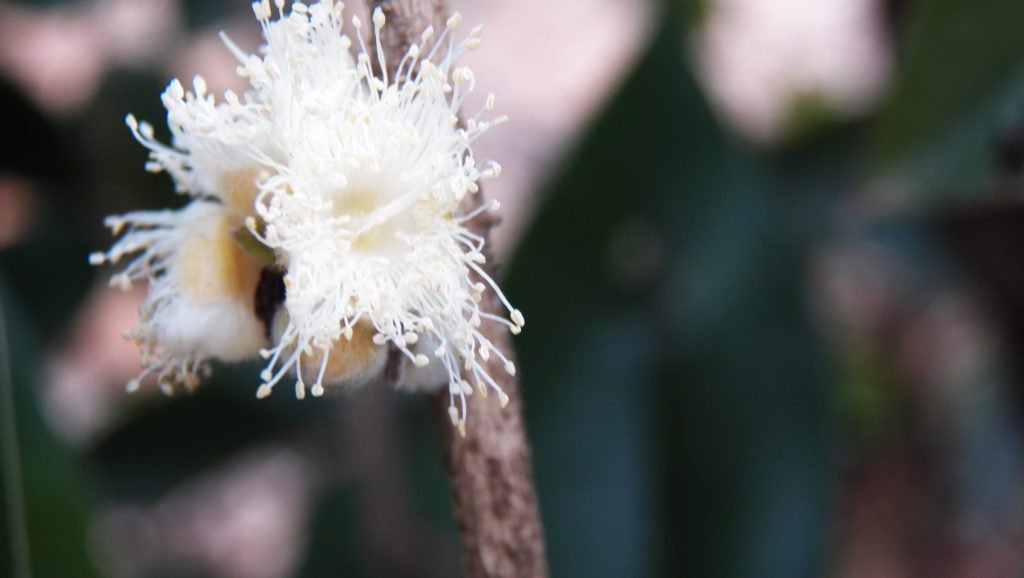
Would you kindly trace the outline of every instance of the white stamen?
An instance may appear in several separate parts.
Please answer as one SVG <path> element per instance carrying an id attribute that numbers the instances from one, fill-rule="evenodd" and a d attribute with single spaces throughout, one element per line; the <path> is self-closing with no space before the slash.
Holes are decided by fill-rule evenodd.
<path id="1" fill-rule="evenodd" d="M 168 173 L 179 192 L 205 199 L 231 213 L 233 232 L 243 226 L 262 247 L 244 247 L 255 253 L 264 249 L 283 274 L 284 297 L 272 326 L 274 343 L 251 350 L 267 361 L 257 395 L 264 398 L 285 375 L 295 375 L 295 395 L 301 399 L 308 391 L 298 368 L 320 355 L 320 375 L 308 390 L 315 396 L 323 395 L 329 346 L 344 338 L 355 348 L 369 347 L 353 326 L 365 323 L 374 348 L 396 348 L 417 367 L 429 366 L 432 357 L 448 374 L 453 424 L 464 431 L 470 382 L 500 390 L 483 367 L 491 356 L 499 357 L 510 374 L 516 367 L 482 335 L 483 324 L 493 322 L 518 334 L 525 321 L 482 266 L 487 261 L 484 239 L 468 230 L 472 219 L 501 207 L 497 201 L 480 203 L 473 211 L 462 211 L 461 199 L 480 191 L 479 180 L 500 176 L 501 166 L 478 160 L 471 145 L 481 134 L 503 122 L 505 117 L 489 118 L 496 98 L 489 94 L 479 115 L 467 115 L 461 106 L 477 81 L 471 69 L 457 64 L 458 56 L 480 45 L 480 26 L 458 40 L 462 16 L 455 12 L 440 31 L 427 27 L 388 75 L 381 39 L 388 18 L 379 6 L 371 12 L 374 46 L 368 46 L 359 17 L 350 17 L 357 36 L 351 40 L 343 34 L 343 5 L 328 2 L 294 3 L 286 14 L 284 1 L 253 3 L 266 42 L 257 54 L 247 54 L 222 33 L 223 40 L 250 87 L 217 100 L 201 76 L 194 77 L 190 93 L 175 79 L 162 96 L 175 146 L 155 141 L 153 127 L 128 115 L 124 122 L 149 153 L 146 169 Z M 108 219 L 107 224 L 119 235 L 127 223 L 128 231 L 109 252 L 90 255 L 91 264 L 117 263 L 125 254 L 140 253 L 111 283 L 126 289 L 135 281 L 161 279 L 177 266 L 171 241 L 180 224 L 155 214 Z M 171 361 L 154 355 L 153 368 L 164 382 L 196 383 L 197 363 L 211 355 L 198 349 Z M 509 320 L 480 309 L 488 293 L 497 296 L 508 311 Z M 173 303 L 182 298 L 180 290 L 160 297 Z M 166 343 L 150 342 L 154 352 Z"/>

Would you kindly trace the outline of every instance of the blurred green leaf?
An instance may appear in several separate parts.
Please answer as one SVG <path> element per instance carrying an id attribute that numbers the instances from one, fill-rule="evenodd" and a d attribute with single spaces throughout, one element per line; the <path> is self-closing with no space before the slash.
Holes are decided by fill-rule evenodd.
<path id="1" fill-rule="evenodd" d="M 704 24 L 711 13 L 713 9 L 713 0 L 673 0 L 673 8 L 683 16 L 681 20 L 684 26 L 684 30 L 698 27 Z"/>
<path id="2" fill-rule="evenodd" d="M 183 0 L 183 4 L 187 25 L 190 30 L 198 30 L 203 28 L 222 25 L 223 21 L 240 14 L 247 17 L 252 15 L 248 8 L 250 3 L 239 3 L 228 0 Z"/>
<path id="3" fill-rule="evenodd" d="M 81 300 L 84 296 L 95 273 L 88 265 L 82 239 L 56 219 L 47 219 L 51 224 L 35 229 L 29 237 L 16 245 L 0 249 L 0 275 L 9 280 L 12 289 L 22 301 L 23 313 L 37 330 L 42 341 L 49 342 L 60 333 L 67 330 Z"/>
<path id="4" fill-rule="evenodd" d="M 80 465 L 66 450 L 44 423 L 36 396 L 37 364 L 36 334 L 28 324 L 18 301 L 11 296 L 0 276 L 0 305 L 6 325 L 4 329 L 10 338 L 6 345 L 11 363 L 15 424 L 3 423 L 4 427 L 17 426 L 21 462 L 22 486 L 30 552 L 32 577 L 71 576 L 86 578 L 96 575 L 89 558 L 87 543 L 87 516 L 91 498 L 80 476 Z M 5 523 L 0 531 L 0 544 L 4 544 L 2 564 L 5 570 L 10 567 L 8 545 L 15 543 L 8 534 L 9 526 Z M 5 506 L 3 516 L 8 519 Z"/>
<path id="5" fill-rule="evenodd" d="M 125 414 L 117 425 L 96 443 L 91 452 L 91 460 L 104 489 L 118 500 L 149 502 L 158 498 L 180 483 L 223 462 L 235 455 L 263 443 L 286 437 L 304 428 L 314 428 L 330 414 L 331 403 L 304 403 L 280 390 L 272 401 L 257 400 L 254 394 L 258 379 L 258 368 L 251 364 L 242 366 L 217 366 L 214 375 L 192 394 L 183 393 L 170 398 L 160 396 Z"/>
<path id="6" fill-rule="evenodd" d="M 796 176 L 769 172 L 720 130 L 683 60 L 684 42 L 673 19 L 667 17 L 651 48 L 549 189 L 508 273 L 508 292 L 530 321 L 517 342 L 553 575 L 586 577 L 663 575 L 778 577 L 821 575 L 827 474 L 827 407 L 817 347 L 806 320 L 803 271 L 813 220 L 797 209 L 789 186 Z"/>
<path id="7" fill-rule="evenodd" d="M 135 140 L 125 123 L 125 116 L 130 113 L 153 126 L 156 138 L 165 144 L 172 141 L 166 122 L 167 113 L 161 102 L 161 95 L 171 78 L 163 74 L 116 68 L 105 76 L 96 96 L 84 112 L 68 124 L 69 138 L 80 158 L 79 162 L 86 168 L 86 177 L 81 186 L 91 189 L 92 206 L 84 207 L 80 218 L 89 218 L 90 232 L 97 234 L 102 242 L 109 242 L 109 231 L 101 228 L 102 217 L 109 213 L 182 206 L 189 200 L 187 196 L 175 193 L 172 179 L 166 173 L 154 174 L 144 169 L 148 156 L 148 150 Z"/>
<path id="8" fill-rule="evenodd" d="M 332 578 L 338 576 L 347 576 L 354 577 L 367 576 L 362 562 L 364 558 L 359 546 L 366 537 L 359 535 L 360 511 L 351 490 L 334 489 L 319 498 L 310 530 L 311 539 L 301 570 L 297 575 L 303 578 Z"/>
<path id="9" fill-rule="evenodd" d="M 4 127 L 7 134 L 16 138 L 17 146 L 7 147 L 0 159 L 0 172 L 46 181 L 62 181 L 69 171 L 70 164 L 67 152 L 55 126 L 37 106 L 14 84 L 0 74 L 0 108 L 4 113 Z"/>
<path id="10" fill-rule="evenodd" d="M 136 143 L 121 121 L 128 110 L 149 111 L 159 119 L 166 114 L 158 102 L 162 81 L 140 73 L 112 74 L 102 85 L 99 96 L 85 113 L 55 126 L 29 101 L 21 97 L 13 87 L 0 84 L 0 101 L 8 105 L 11 132 L 20 135 L 15 153 L 2 160 L 0 169 L 28 178 L 33 201 L 32 221 L 27 235 L 12 245 L 0 248 L 0 270 L 24 305 L 26 314 L 46 344 L 66 328 L 99 270 L 88 266 L 87 257 L 91 251 L 108 245 L 113 240 L 101 224 L 103 215 L 110 210 L 120 211 L 182 203 L 182 199 L 170 192 L 169 178 L 148 174 L 143 168 L 146 157 L 145 149 Z M 134 106 L 142 94 L 148 95 L 143 106 Z"/>
<path id="11" fill-rule="evenodd" d="M 997 128 L 1020 112 L 1024 101 L 1024 36 L 1020 32 L 1020 23 L 1024 21 L 1024 3 L 1014 0 L 934 0 L 917 4 L 918 13 L 913 15 L 905 52 L 900 59 L 891 94 L 878 117 L 869 159 L 869 170 L 874 179 L 872 200 L 884 206 L 913 206 L 936 199 L 977 195 L 980 188 L 985 184 L 992 139 Z M 899 198 L 890 198 L 895 191 L 901 192 Z"/>
<path id="12" fill-rule="evenodd" d="M 0 248 L 0 272 L 26 307 L 26 314 L 44 342 L 64 328 L 84 293 L 92 274 L 84 260 L 79 212 L 85 201 L 81 190 L 77 190 L 81 176 L 71 147 L 66 146 L 65 134 L 13 85 L 0 79 L 0 109 L 5 112 L 5 127 L 10 135 L 16 135 L 17 146 L 11 147 L 10 153 L 0 157 L 0 174 L 24 180 L 27 186 L 30 221 L 27 235 L 14 243 Z"/>

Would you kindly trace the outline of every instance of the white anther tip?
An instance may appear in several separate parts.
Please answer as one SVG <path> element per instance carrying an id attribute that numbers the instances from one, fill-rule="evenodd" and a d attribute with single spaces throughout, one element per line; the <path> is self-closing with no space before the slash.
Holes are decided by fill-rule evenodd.
<path id="1" fill-rule="evenodd" d="M 521 327 L 525 327 L 525 319 L 521 311 L 515 308 L 510 315 L 512 321 L 517 325 Z"/>
<path id="2" fill-rule="evenodd" d="M 199 75 L 195 75 L 193 78 L 193 86 L 197 97 L 203 97 L 207 90 L 207 85 L 205 79 Z"/>
<path id="3" fill-rule="evenodd" d="M 429 359 L 426 355 L 422 354 L 417 354 L 414 359 L 414 366 L 422 368 L 429 364 Z"/>
<path id="4" fill-rule="evenodd" d="M 499 392 L 499 403 L 501 408 L 505 408 L 509 402 L 509 396 L 504 392 Z"/>
<path id="5" fill-rule="evenodd" d="M 272 387 L 268 384 L 261 384 L 257 390 L 256 395 L 257 399 L 263 399 L 270 395 L 272 391 Z"/>

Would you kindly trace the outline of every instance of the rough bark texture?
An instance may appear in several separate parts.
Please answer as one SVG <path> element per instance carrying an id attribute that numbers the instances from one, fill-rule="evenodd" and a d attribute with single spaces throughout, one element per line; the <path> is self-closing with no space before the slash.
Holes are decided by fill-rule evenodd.
<path id="1" fill-rule="evenodd" d="M 469 404 L 466 437 L 462 438 L 449 421 L 447 392 L 443 391 L 431 396 L 443 440 L 444 463 L 450 474 L 454 511 L 461 537 L 463 567 L 468 578 L 547 577 L 542 527 L 532 475 L 530 451 L 522 418 L 522 407 L 517 380 L 506 373 L 501 362 L 493 356 L 486 369 L 510 397 L 510 403 L 502 409 L 495 394 L 486 399 L 472 398 Z M 419 41 L 420 33 L 430 24 L 438 33 L 442 30 L 448 15 L 444 0 L 370 0 L 370 9 L 381 6 L 387 18 L 381 40 L 389 67 L 394 67 L 411 44 Z M 480 328 L 489 339 L 512 359 L 512 346 L 507 329 L 495 322 Z M 475 232 L 487 238 L 495 221 L 483 215 L 472 222 Z M 497 315 L 507 315 L 497 298 L 485 299 L 484 309 Z M 467 196 L 467 202 L 475 206 L 482 202 L 481 194 Z"/>
<path id="2" fill-rule="evenodd" d="M 451 478 L 454 508 L 462 543 L 463 566 L 468 577 L 547 577 L 542 530 L 532 478 L 529 447 L 525 435 L 517 386 L 513 378 L 501 380 L 501 385 L 510 396 L 510 403 L 502 410 L 493 394 L 485 400 L 473 398 L 469 412 L 466 437 L 462 438 L 448 420 L 448 395 L 443 392 L 432 396 L 444 443 L 444 461 Z M 502 374 L 501 364 L 487 369 L 495 376 Z M 500 335 L 487 336 L 501 346 Z"/>
<path id="3" fill-rule="evenodd" d="M 446 0 L 368 0 L 370 10 L 380 7 L 387 18 L 387 23 L 382 32 L 381 43 L 386 55 L 389 72 L 391 74 L 412 43 L 420 43 L 420 34 L 430 25 L 434 26 L 435 36 L 444 30 L 448 14 Z"/>

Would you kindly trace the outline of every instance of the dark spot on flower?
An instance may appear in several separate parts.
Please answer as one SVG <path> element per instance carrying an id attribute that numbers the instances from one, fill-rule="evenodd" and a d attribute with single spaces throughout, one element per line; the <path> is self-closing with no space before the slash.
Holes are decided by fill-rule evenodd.
<path id="1" fill-rule="evenodd" d="M 395 344 L 389 342 L 388 347 L 388 355 L 384 371 L 385 379 L 392 383 L 398 382 L 401 377 L 401 368 L 404 356 Z"/>
<path id="2" fill-rule="evenodd" d="M 258 319 L 263 322 L 265 333 L 268 339 L 272 339 L 273 319 L 276 312 L 285 299 L 285 287 L 283 279 L 283 273 L 279 270 L 265 267 L 261 271 L 259 280 L 257 284 L 254 299 L 254 310 Z"/>

